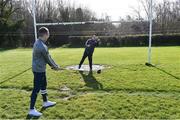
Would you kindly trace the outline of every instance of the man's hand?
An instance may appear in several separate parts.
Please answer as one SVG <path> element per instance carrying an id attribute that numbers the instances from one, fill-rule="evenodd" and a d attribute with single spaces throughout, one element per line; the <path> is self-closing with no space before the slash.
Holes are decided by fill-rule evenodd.
<path id="1" fill-rule="evenodd" d="M 57 67 L 54 67 L 50 68 L 56 71 L 62 70 L 58 65 Z"/>
<path id="2" fill-rule="evenodd" d="M 96 46 L 99 46 L 101 43 L 100 39 L 97 39 L 96 42 Z"/>
<path id="3" fill-rule="evenodd" d="M 85 45 L 88 47 L 90 47 L 90 45 Z"/>

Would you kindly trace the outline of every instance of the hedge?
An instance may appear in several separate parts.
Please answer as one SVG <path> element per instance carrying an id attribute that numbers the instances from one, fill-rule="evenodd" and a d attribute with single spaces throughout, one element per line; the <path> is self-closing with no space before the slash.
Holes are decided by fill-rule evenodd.
<path id="1" fill-rule="evenodd" d="M 107 36 L 99 36 L 100 40 L 100 46 L 105 47 L 116 47 L 133 46 L 147 46 L 149 42 L 149 38 L 148 35 L 134 35 L 130 36 L 117 36 L 113 37 Z M 180 44 L 180 36 L 179 34 L 169 35 L 162 35 L 158 34 L 160 35 L 153 35 L 152 38 L 152 45 L 155 46 L 179 46 Z M 86 40 L 90 38 L 89 36 L 70 36 L 68 39 L 69 46 L 72 47 L 83 47 L 86 41 Z"/>

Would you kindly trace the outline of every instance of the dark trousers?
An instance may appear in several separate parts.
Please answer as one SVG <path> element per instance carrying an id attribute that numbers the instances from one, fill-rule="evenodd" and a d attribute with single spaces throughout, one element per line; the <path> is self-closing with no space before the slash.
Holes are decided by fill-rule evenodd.
<path id="1" fill-rule="evenodd" d="M 86 58 L 87 56 L 89 61 L 89 66 L 92 71 L 92 60 L 93 52 L 89 52 L 85 51 L 79 65 L 80 68 Z"/>
<path id="2" fill-rule="evenodd" d="M 30 109 L 34 109 L 35 104 L 36 102 L 37 96 L 40 90 L 41 90 L 42 98 L 43 96 L 43 101 L 46 102 L 47 100 L 47 93 L 46 88 L 47 86 L 46 73 L 44 72 L 41 73 L 33 72 L 34 76 L 34 87 L 32 92 L 31 97 Z"/>

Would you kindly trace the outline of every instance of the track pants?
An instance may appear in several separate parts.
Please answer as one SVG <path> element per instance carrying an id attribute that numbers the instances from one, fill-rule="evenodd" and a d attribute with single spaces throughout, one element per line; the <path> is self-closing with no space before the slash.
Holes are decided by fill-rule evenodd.
<path id="1" fill-rule="evenodd" d="M 35 104 L 36 102 L 37 96 L 40 90 L 41 90 L 41 94 L 43 99 L 43 102 L 46 102 L 47 100 L 47 93 L 46 88 L 47 86 L 46 73 L 44 72 L 41 73 L 33 72 L 34 76 L 34 86 L 31 96 L 30 109 L 34 109 Z"/>
<path id="2" fill-rule="evenodd" d="M 89 61 L 89 66 L 92 71 L 92 60 L 93 52 L 89 52 L 85 51 L 79 65 L 81 68 L 81 66 L 86 58 L 87 56 Z"/>

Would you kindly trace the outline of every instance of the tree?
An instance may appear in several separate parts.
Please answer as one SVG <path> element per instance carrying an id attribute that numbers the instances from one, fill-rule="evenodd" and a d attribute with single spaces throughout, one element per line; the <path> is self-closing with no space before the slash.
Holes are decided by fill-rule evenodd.
<path id="1" fill-rule="evenodd" d="M 77 8 L 76 11 L 76 17 L 77 21 L 83 21 L 83 10 L 81 8 Z"/>
<path id="2" fill-rule="evenodd" d="M 20 19 L 22 20 L 15 20 L 15 22 L 12 18 L 13 14 L 20 8 L 14 8 L 13 5 L 13 1 L 9 0 L 0 0 L 0 36 L 1 34 L 0 45 L 2 47 L 14 47 L 18 46 L 19 42 L 18 40 L 19 36 L 17 36 L 17 33 L 23 25 L 24 20 Z"/>
<path id="3" fill-rule="evenodd" d="M 158 26 L 158 30 L 159 28 L 160 30 L 163 34 L 165 34 L 172 31 L 177 30 L 179 29 L 179 25 L 178 21 L 180 17 L 180 0 L 174 1 L 176 2 L 171 2 L 167 0 L 163 0 L 163 3 L 157 5 L 155 9 L 156 15 L 156 16 L 155 20 Z"/>

